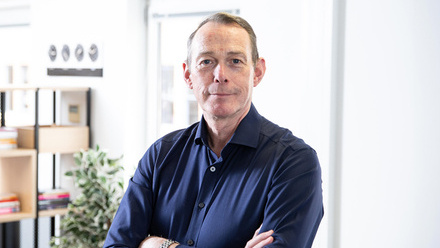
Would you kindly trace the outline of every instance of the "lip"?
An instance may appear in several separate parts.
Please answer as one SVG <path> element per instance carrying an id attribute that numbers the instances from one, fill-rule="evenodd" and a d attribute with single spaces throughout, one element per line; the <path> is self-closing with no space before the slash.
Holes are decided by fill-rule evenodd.
<path id="1" fill-rule="evenodd" d="M 209 95 L 216 97 L 227 97 L 232 95 L 233 94 L 221 93 L 212 93 Z"/>
<path id="2" fill-rule="evenodd" d="M 223 96 L 228 96 L 233 94 L 221 93 L 213 93 L 210 95 Z"/>

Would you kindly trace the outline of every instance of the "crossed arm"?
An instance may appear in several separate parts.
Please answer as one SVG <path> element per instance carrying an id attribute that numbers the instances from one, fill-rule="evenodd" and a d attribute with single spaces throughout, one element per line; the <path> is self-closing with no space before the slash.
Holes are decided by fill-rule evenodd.
<path id="1" fill-rule="evenodd" d="M 255 232 L 255 233 L 252 239 L 248 241 L 245 247 L 246 248 L 263 248 L 264 246 L 269 244 L 273 242 L 273 238 L 271 235 L 273 234 L 273 230 L 270 230 L 266 232 L 260 233 L 259 233 L 261 226 Z M 157 248 L 167 239 L 163 238 L 154 236 L 151 236 L 147 238 L 140 244 L 139 248 Z M 168 248 L 175 248 L 179 245 L 176 243 L 177 244 L 173 244 Z"/>
<path id="2" fill-rule="evenodd" d="M 257 227 L 258 222 L 264 222 L 263 233 L 258 230 L 250 240 L 242 237 L 239 245 L 246 248 L 277 247 L 311 247 L 321 219 L 323 215 L 321 181 L 319 164 L 313 150 L 305 149 L 298 152 L 291 158 L 283 159 L 283 163 L 278 167 L 271 182 L 272 186 L 265 199 L 261 204 L 260 209 L 264 207 L 264 219 L 253 218 L 253 225 L 247 225 L 246 232 L 246 237 L 251 237 L 253 228 Z M 150 225 L 144 225 L 153 218 L 147 213 L 153 213 L 153 197 L 151 189 L 135 182 L 136 176 L 143 176 L 139 171 L 132 179 L 113 222 L 110 228 L 104 247 L 126 247 L 157 248 L 166 240 L 156 237 L 145 238 L 145 234 L 150 233 Z M 226 242 L 237 239 L 228 239 L 228 235 L 233 235 L 240 230 L 241 222 L 237 222 L 238 225 L 234 227 L 235 232 L 227 232 L 220 241 L 217 236 L 205 238 L 209 235 L 205 232 L 202 246 L 212 243 L 220 247 L 218 242 Z M 213 218 L 218 215 L 212 215 L 209 220 L 211 224 L 210 228 L 214 230 L 218 228 L 214 223 L 223 222 L 222 218 Z M 153 234 L 166 235 L 167 231 L 156 230 Z M 185 244 L 176 244 L 170 247 L 190 247 Z M 183 240 L 183 234 L 179 232 L 180 237 L 179 241 Z M 250 223 L 245 219 L 244 224 Z M 265 232 L 270 229 L 274 231 Z"/>

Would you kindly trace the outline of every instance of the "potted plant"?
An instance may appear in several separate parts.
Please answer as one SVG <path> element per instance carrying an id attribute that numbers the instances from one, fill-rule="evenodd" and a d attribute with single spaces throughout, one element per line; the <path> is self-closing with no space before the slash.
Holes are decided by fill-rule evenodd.
<path id="1" fill-rule="evenodd" d="M 51 247 L 61 248 L 65 247 L 92 248 L 103 246 L 105 238 L 123 194 L 123 181 L 122 172 L 123 168 L 120 164 L 121 158 L 113 159 L 108 158 L 107 153 L 101 150 L 97 145 L 95 149 L 90 149 L 87 151 L 81 151 L 74 154 L 76 169 L 66 172 L 65 175 L 73 177 L 76 187 L 80 188 L 81 192 L 68 207 L 68 212 L 62 219 L 60 225 L 61 233 L 61 237 L 52 237 L 50 243 Z"/>

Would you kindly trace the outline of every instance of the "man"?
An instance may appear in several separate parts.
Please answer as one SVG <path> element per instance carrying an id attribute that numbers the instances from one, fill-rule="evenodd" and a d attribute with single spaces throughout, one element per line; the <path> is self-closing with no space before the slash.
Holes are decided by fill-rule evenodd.
<path id="1" fill-rule="evenodd" d="M 190 37 L 188 44 L 188 59 L 183 65 L 185 83 L 193 92 L 203 112 L 201 121 L 184 130 L 180 130 L 164 136 L 151 146 L 141 160 L 125 194 L 106 239 L 105 247 L 193 247 L 206 248 L 311 247 L 315 235 L 323 215 L 320 166 L 315 151 L 287 130 L 279 127 L 259 115 L 252 102 L 252 89 L 259 84 L 265 73 L 265 60 L 258 56 L 255 35 L 250 25 L 241 18 L 223 13 L 218 13 L 206 19 Z"/>

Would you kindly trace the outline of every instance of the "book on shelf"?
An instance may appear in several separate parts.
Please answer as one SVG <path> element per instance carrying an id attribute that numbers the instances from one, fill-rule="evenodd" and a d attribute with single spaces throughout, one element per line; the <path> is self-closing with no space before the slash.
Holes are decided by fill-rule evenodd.
<path id="1" fill-rule="evenodd" d="M 18 198 L 17 194 L 11 193 L 0 193 L 0 215 L 3 214 L 8 214 L 18 212 L 20 211 L 20 202 Z"/>
<path id="2" fill-rule="evenodd" d="M 70 202 L 70 194 L 68 191 L 61 189 L 49 189 L 51 190 L 46 190 L 39 193 L 38 200 L 39 198 L 38 204 L 39 210 L 49 210 L 63 208 L 67 208 L 67 207 Z"/>
<path id="3" fill-rule="evenodd" d="M 48 197 L 54 197 L 66 195 L 70 195 L 70 192 L 64 189 L 46 189 L 48 190 L 43 190 L 39 192 L 39 196 Z"/>
<path id="4" fill-rule="evenodd" d="M 69 198 L 65 198 L 63 199 L 49 200 L 45 200 L 39 201 L 39 209 L 42 210 L 52 209 L 61 208 L 67 208 L 68 204 L 70 203 Z"/>
<path id="5" fill-rule="evenodd" d="M 39 205 L 43 205 L 56 204 L 65 204 L 70 202 L 70 198 L 61 198 L 59 199 L 51 199 L 39 200 Z"/>
<path id="6" fill-rule="evenodd" d="M 20 201 L 16 200 L 12 200 L 14 201 L 10 201 L 0 202 L 0 208 L 4 208 L 17 207 L 17 206 L 20 207 Z"/>
<path id="7" fill-rule="evenodd" d="M 16 207 L 10 207 L 4 208 L 0 208 L 0 215 L 4 214 L 8 214 L 18 212 L 20 212 L 20 207 L 18 206 Z"/>
<path id="8" fill-rule="evenodd" d="M 13 193 L 0 193 L 0 203 L 3 202 L 17 201 L 19 200 L 17 194 Z"/>
<path id="9" fill-rule="evenodd" d="M 16 128 L 0 127 L 0 149 L 12 149 L 17 148 L 17 130 Z"/>
<path id="10" fill-rule="evenodd" d="M 50 200 L 63 199 L 70 198 L 70 194 L 66 193 L 68 194 L 64 194 L 48 195 L 39 195 L 38 198 L 40 201 L 43 200 Z"/>
<path id="11" fill-rule="evenodd" d="M 64 204 L 54 204 L 42 205 L 38 205 L 38 209 L 41 210 L 51 210 L 63 208 L 67 208 L 68 204 L 68 203 Z"/>

